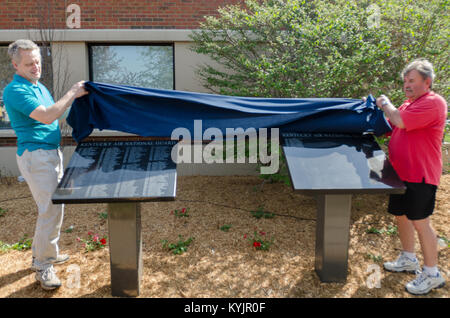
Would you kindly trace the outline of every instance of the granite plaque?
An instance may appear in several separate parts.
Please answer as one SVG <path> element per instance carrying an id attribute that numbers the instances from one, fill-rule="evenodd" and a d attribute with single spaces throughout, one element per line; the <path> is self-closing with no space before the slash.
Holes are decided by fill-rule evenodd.
<path id="1" fill-rule="evenodd" d="M 151 141 L 122 141 L 100 142 L 83 142 L 78 145 L 52 198 L 53 203 L 57 204 L 64 203 L 92 203 L 115 202 L 138 202 L 158 200 L 174 200 L 176 192 L 176 163 L 172 162 L 171 153 L 173 147 L 178 141 L 166 140 L 153 140 Z"/>
<path id="2" fill-rule="evenodd" d="M 405 187 L 372 135 L 359 135 L 320 133 L 287 133 L 282 135 L 282 147 L 286 160 L 293 188 L 297 192 L 316 196 L 317 204 L 315 263 L 315 269 L 322 282 L 344 282 L 347 276 L 348 266 L 348 253 L 352 194 L 404 193 Z"/>
<path id="3" fill-rule="evenodd" d="M 372 135 L 357 135 L 322 133 L 284 133 L 282 137 L 282 147 L 287 163 L 292 185 L 295 191 L 307 194 L 327 194 L 384 193 L 403 193 L 405 188 L 403 183 L 399 178 L 385 155 Z"/>

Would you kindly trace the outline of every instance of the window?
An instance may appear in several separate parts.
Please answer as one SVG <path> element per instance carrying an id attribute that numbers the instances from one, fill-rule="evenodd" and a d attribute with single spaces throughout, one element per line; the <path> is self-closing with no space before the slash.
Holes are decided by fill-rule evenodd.
<path id="1" fill-rule="evenodd" d="M 13 75 L 15 71 L 11 63 L 9 56 L 8 57 L 7 52 L 8 46 L 0 46 L 0 129 L 9 129 L 11 128 L 10 124 L 2 98 L 4 89 L 12 79 Z"/>
<path id="2" fill-rule="evenodd" d="M 11 81 L 15 72 L 10 59 L 7 53 L 8 46 L 0 46 L 0 129 L 11 129 L 11 125 L 2 99 L 4 89 Z M 42 68 L 41 77 L 40 82 L 47 87 L 52 94 L 53 91 L 53 78 L 52 74 L 53 70 L 52 65 L 52 57 L 50 48 L 47 46 L 40 46 L 41 51 L 42 61 L 41 60 Z"/>
<path id="3" fill-rule="evenodd" d="M 174 89 L 174 54 L 173 45 L 115 45 L 93 44 L 89 46 L 90 66 L 90 77 L 92 81 L 124 85 L 163 89 Z"/>

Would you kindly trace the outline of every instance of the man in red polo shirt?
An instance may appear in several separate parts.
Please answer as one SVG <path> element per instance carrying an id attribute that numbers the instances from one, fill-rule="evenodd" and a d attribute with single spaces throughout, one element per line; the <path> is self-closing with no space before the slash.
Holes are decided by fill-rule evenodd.
<path id="1" fill-rule="evenodd" d="M 430 217 L 433 212 L 435 203 L 435 195 L 442 171 L 442 156 L 441 149 L 446 118 L 448 109 L 445 99 L 431 90 L 434 74 L 431 63 L 423 59 L 418 59 L 409 64 L 402 73 L 405 94 L 408 99 L 398 108 L 394 107 L 386 96 L 382 95 L 377 99 L 377 106 L 384 111 L 386 116 L 393 127 L 391 138 L 389 144 L 389 158 L 400 179 L 404 181 L 407 189 L 404 195 L 390 195 L 388 212 L 396 216 L 398 227 L 399 235 L 403 250 L 399 257 L 395 261 L 384 263 L 384 268 L 389 271 L 398 272 L 417 272 L 417 278 L 406 285 L 406 290 L 412 294 L 419 295 L 425 294 L 436 288 L 444 287 L 445 281 L 437 267 L 437 236 L 430 223 Z M 415 254 L 415 231 L 417 231 L 424 260 L 424 264 L 422 272 Z"/>

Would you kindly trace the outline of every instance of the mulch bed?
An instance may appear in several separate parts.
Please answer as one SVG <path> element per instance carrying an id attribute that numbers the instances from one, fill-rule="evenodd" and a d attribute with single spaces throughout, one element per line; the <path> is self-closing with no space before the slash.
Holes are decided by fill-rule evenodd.
<path id="1" fill-rule="evenodd" d="M 316 202 L 314 198 L 293 193 L 290 187 L 279 183 L 265 183 L 262 187 L 262 180 L 256 176 L 228 176 L 224 177 L 184 176 L 178 178 L 176 202 L 142 203 L 143 269 L 140 297 L 283 297 L 413 297 L 405 291 L 404 286 L 414 275 L 389 273 L 382 270 L 382 262 L 396 258 L 400 250 L 398 234 L 387 233 L 395 226 L 393 217 L 387 214 L 387 195 L 354 195 L 352 203 L 348 277 L 346 283 L 321 283 L 314 270 Z M 106 204 L 83 204 L 79 205 L 66 205 L 60 244 L 60 252 L 70 254 L 70 261 L 56 268 L 63 285 L 60 289 L 48 292 L 41 289 L 30 269 L 32 250 L 20 251 L 10 250 L 0 254 L 0 297 L 111 297 L 110 278 L 109 247 L 86 253 L 77 237 L 86 238 L 89 231 L 103 235 L 108 233 L 107 221 L 98 215 L 106 211 Z M 33 237 L 36 217 L 36 207 L 26 184 L 3 178 L 0 184 L 0 208 L 7 211 L 0 218 L 0 241 L 10 244 L 17 242 L 25 235 Z M 442 175 L 435 212 L 432 217 L 433 226 L 440 236 L 450 238 L 450 175 Z M 175 255 L 163 247 L 161 240 L 177 241 L 180 235 L 195 238 L 184 254 Z M 268 251 L 257 251 L 244 235 L 252 236 L 255 230 L 264 232 L 275 240 Z M 439 267 L 446 280 L 450 277 L 449 248 L 439 248 Z M 275 214 L 273 218 L 256 218 L 251 214 L 260 207 Z M 450 297 L 448 283 L 444 288 L 434 291 L 425 297 Z M 371 288 L 370 279 L 379 270 L 381 277 L 381 288 Z M 189 217 L 175 217 L 170 211 L 189 207 Z M 81 274 L 79 287 L 73 284 L 73 266 L 78 266 Z M 227 224 L 232 226 L 226 233 L 219 228 Z M 368 233 L 370 228 L 380 230 L 382 234 Z M 416 249 L 421 262 L 420 246 L 417 239 Z M 74 230 L 68 234 L 64 231 L 72 226 Z"/>

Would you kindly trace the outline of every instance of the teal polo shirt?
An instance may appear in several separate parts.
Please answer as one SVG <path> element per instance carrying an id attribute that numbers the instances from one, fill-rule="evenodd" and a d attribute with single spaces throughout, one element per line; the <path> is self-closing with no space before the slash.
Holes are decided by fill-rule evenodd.
<path id="1" fill-rule="evenodd" d="M 20 157 L 25 150 L 32 151 L 39 149 L 49 150 L 58 148 L 61 138 L 58 120 L 48 125 L 40 122 L 29 117 L 29 116 L 38 106 L 42 105 L 48 107 L 55 103 L 50 93 L 45 86 L 38 82 L 36 86 L 20 75 L 15 74 L 11 83 L 6 86 L 3 93 L 3 100 L 13 129 L 17 136 L 17 153 Z"/>

